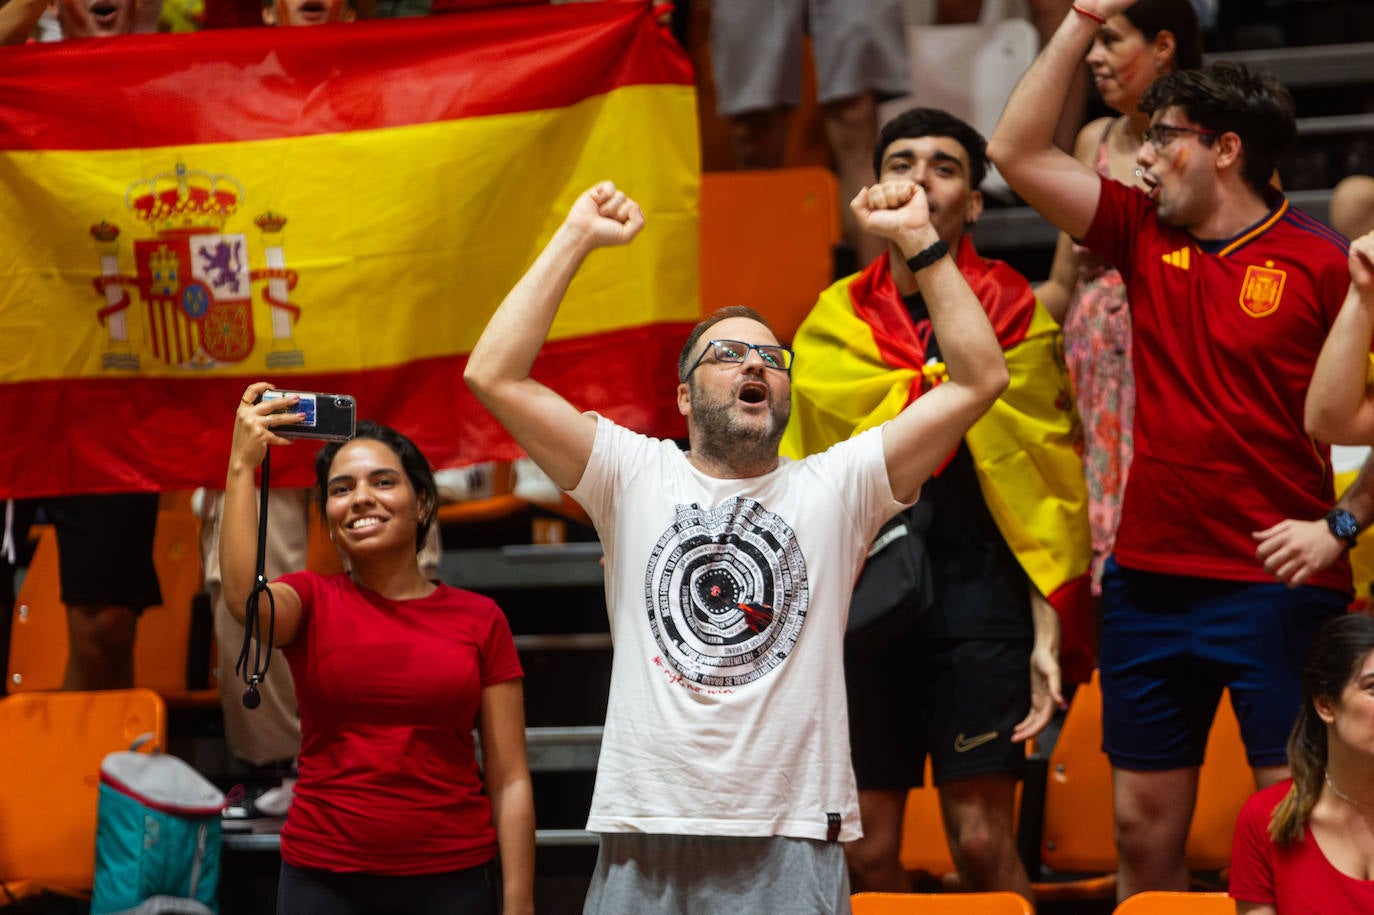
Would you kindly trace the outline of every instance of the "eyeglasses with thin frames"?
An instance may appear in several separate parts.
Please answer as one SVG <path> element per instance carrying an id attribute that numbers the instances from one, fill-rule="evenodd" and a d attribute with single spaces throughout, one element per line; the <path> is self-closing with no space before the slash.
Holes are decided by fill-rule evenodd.
<path id="1" fill-rule="evenodd" d="M 708 341 L 708 345 L 684 376 L 684 381 L 688 379 L 709 353 L 713 353 L 715 361 L 723 363 L 743 363 L 751 350 L 758 353 L 765 367 L 790 373 L 794 357 L 793 351 L 787 347 L 777 344 L 754 344 L 741 341 L 720 339 Z"/>
<path id="2" fill-rule="evenodd" d="M 1153 124 L 1145 131 L 1143 139 L 1151 144 L 1156 151 L 1161 151 L 1179 134 L 1191 134 L 1206 138 L 1213 139 L 1219 135 L 1217 131 L 1211 131 L 1182 126 L 1163 124 Z"/>

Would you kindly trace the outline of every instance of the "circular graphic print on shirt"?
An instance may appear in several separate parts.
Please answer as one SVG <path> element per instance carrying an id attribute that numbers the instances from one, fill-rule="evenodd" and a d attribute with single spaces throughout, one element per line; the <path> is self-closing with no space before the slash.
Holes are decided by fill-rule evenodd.
<path id="1" fill-rule="evenodd" d="M 792 530 L 782 519 L 752 499 L 733 497 L 708 512 L 695 504 L 677 506 L 675 520 L 651 552 L 645 584 L 650 627 L 666 661 L 686 680 L 708 687 L 735 687 L 758 680 L 780 665 L 791 652 L 801 632 L 809 601 L 805 561 Z"/>

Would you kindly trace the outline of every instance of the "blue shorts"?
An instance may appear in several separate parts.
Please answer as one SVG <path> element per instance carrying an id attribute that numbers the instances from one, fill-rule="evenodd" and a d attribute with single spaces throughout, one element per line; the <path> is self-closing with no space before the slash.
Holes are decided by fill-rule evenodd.
<path id="1" fill-rule="evenodd" d="M 1222 690 L 1228 686 L 1251 766 L 1273 766 L 1287 763 L 1286 743 L 1301 703 L 1300 678 L 1302 663 L 1313 635 L 1323 622 L 1346 611 L 1348 596 L 1326 588 L 1163 575 L 1122 568 L 1110 557 L 1104 567 L 1100 666 L 1103 697 L 1103 749 L 1115 768 L 1150 771 L 1199 766 Z"/>

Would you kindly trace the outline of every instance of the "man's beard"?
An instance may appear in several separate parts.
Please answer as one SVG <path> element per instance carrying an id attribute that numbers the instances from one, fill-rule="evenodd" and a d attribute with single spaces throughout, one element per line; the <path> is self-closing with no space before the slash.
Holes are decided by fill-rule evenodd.
<path id="1" fill-rule="evenodd" d="M 690 386 L 692 404 L 693 434 L 690 445 L 693 451 L 727 466 L 748 466 L 776 461 L 780 442 L 790 416 L 790 401 L 774 404 L 770 391 L 769 406 L 770 422 L 761 426 L 743 422 L 735 410 L 734 394 L 727 400 L 713 400 L 693 382 Z"/>

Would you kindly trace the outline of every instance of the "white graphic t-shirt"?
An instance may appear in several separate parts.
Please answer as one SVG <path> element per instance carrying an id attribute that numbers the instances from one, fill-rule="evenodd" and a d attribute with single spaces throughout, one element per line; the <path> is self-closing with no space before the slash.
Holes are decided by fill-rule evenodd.
<path id="1" fill-rule="evenodd" d="M 850 596 L 869 545 L 882 523 L 905 506 L 892 496 L 877 428 L 801 461 L 782 460 L 774 472 L 744 480 L 721 480 L 698 472 L 674 443 L 640 436 L 599 416 L 592 458 L 572 496 L 587 510 L 605 547 L 607 604 L 614 649 L 608 710 L 588 829 L 594 831 L 736 836 L 784 836 L 849 841 L 861 835 L 849 750 L 842 644 Z"/>

